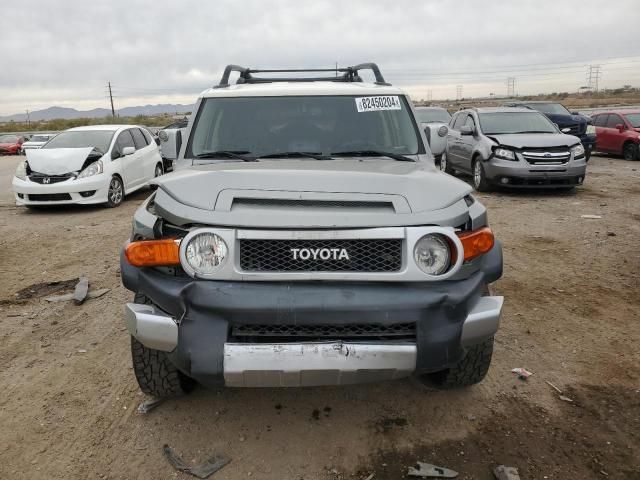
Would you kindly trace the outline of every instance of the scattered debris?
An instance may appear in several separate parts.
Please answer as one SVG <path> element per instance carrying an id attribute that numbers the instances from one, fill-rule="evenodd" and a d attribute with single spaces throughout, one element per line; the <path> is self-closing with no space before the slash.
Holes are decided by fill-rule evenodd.
<path id="1" fill-rule="evenodd" d="M 146 414 L 164 402 L 164 399 L 160 398 L 153 397 L 146 400 L 139 405 L 136 411 L 141 414 Z"/>
<path id="2" fill-rule="evenodd" d="M 55 296 L 46 297 L 45 300 L 49 302 L 61 302 L 65 301 L 74 300 L 75 293 L 66 294 Z M 85 298 L 86 299 L 92 299 L 97 298 L 102 296 L 111 290 L 107 288 L 100 289 L 89 291 Z"/>
<path id="3" fill-rule="evenodd" d="M 606 236 L 613 237 L 617 236 L 617 234 L 616 233 L 612 231 L 608 231 Z"/>
<path id="4" fill-rule="evenodd" d="M 561 400 L 569 403 L 573 403 L 573 400 L 570 398 L 563 395 L 560 395 L 559 398 Z"/>
<path id="5" fill-rule="evenodd" d="M 561 390 L 556 386 L 549 381 L 545 381 L 548 385 L 552 387 L 555 391 L 561 395 L 563 394 L 563 391 Z"/>
<path id="6" fill-rule="evenodd" d="M 497 480 L 520 480 L 520 477 L 518 471 L 515 467 L 509 467 L 502 465 L 498 465 L 500 466 L 495 467 L 493 471 L 494 475 Z"/>
<path id="7" fill-rule="evenodd" d="M 365 480 L 371 480 L 375 477 L 375 473 L 371 473 L 370 475 L 365 478 Z"/>
<path id="8" fill-rule="evenodd" d="M 409 467 L 408 475 L 410 476 L 428 478 L 457 478 L 458 472 L 452 470 L 427 463 L 421 462 L 417 462 L 416 467 Z"/>
<path id="9" fill-rule="evenodd" d="M 163 447 L 164 454 L 168 461 L 176 470 L 193 475 L 194 476 L 201 479 L 205 479 L 225 466 L 232 460 L 224 455 L 215 455 L 203 463 L 198 465 L 189 465 L 182 460 L 182 458 L 177 455 L 169 445 L 165 444 Z"/>
<path id="10" fill-rule="evenodd" d="M 82 354 L 87 353 L 87 350 L 85 349 L 79 349 L 78 348 L 77 353 L 81 353 Z"/>
<path id="11" fill-rule="evenodd" d="M 76 305 L 80 305 L 84 302 L 86 297 L 88 293 L 89 283 L 89 279 L 85 276 L 81 276 L 78 282 L 75 287 L 73 295 L 73 300 Z"/>
<path id="12" fill-rule="evenodd" d="M 40 297 L 64 290 L 69 289 L 74 287 L 78 281 L 78 279 L 71 279 L 69 280 L 37 283 L 22 289 L 15 293 L 15 300 L 24 300 L 37 297 Z"/>
<path id="13" fill-rule="evenodd" d="M 587 214 L 583 214 L 582 216 L 581 214 L 581 218 L 586 219 L 602 219 L 602 216 L 600 215 Z"/>
<path id="14" fill-rule="evenodd" d="M 515 368 L 511 370 L 513 374 L 514 373 L 517 374 L 519 379 L 525 381 L 530 377 L 530 376 L 534 374 L 523 368 Z"/>
<path id="15" fill-rule="evenodd" d="M 559 395 L 559 399 L 561 400 L 569 403 L 573 403 L 573 400 L 563 394 L 563 391 L 549 381 L 545 381 L 548 385 L 552 387 Z"/>

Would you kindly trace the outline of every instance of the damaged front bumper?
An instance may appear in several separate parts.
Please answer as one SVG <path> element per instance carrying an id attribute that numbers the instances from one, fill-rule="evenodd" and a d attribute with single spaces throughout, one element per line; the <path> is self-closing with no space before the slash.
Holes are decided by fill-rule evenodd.
<path id="1" fill-rule="evenodd" d="M 493 336 L 498 329 L 503 297 L 482 296 L 485 285 L 498 279 L 503 271 L 501 245 L 497 241 L 495 247 L 482 258 L 481 268 L 467 279 L 419 283 L 349 282 L 250 282 L 195 280 L 189 277 L 171 275 L 149 268 L 136 268 L 121 259 L 121 274 L 125 287 L 148 298 L 152 304 L 126 304 L 126 321 L 129 332 L 147 347 L 168 352 L 169 359 L 184 373 L 208 386 L 296 386 L 331 385 L 385 380 L 442 370 L 455 364 L 463 357 L 465 348 Z M 412 335 L 400 338 L 367 336 L 343 338 L 338 334 L 307 340 L 292 338 L 282 341 L 258 336 L 260 331 L 284 327 L 290 332 L 292 328 L 325 326 L 338 332 L 346 326 L 393 326 L 398 324 L 413 325 Z M 252 331 L 251 338 L 238 335 L 239 328 Z"/>
<path id="2" fill-rule="evenodd" d="M 64 181 L 48 184 L 41 184 L 28 179 L 24 180 L 14 177 L 12 181 L 12 187 L 17 205 L 45 205 L 68 204 L 90 204 L 107 203 L 108 197 L 109 176 L 103 175 L 97 175 L 81 179 L 71 178 Z"/>

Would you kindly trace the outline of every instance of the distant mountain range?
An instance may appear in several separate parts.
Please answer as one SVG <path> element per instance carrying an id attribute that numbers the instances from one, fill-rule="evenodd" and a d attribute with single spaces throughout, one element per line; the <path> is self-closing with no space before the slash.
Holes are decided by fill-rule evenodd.
<path id="1" fill-rule="evenodd" d="M 73 108 L 58 107 L 54 106 L 45 109 L 29 112 L 29 119 L 32 121 L 46 121 L 56 119 L 99 118 L 111 116 L 111 109 L 100 108 L 84 111 L 80 111 Z M 141 115 L 180 114 L 192 111 L 194 105 L 168 104 L 158 104 L 132 107 L 128 107 L 116 110 L 116 114 L 122 117 L 127 117 Z M 27 121 L 27 113 L 23 113 L 6 116 L 0 116 L 0 122 L 23 122 Z"/>

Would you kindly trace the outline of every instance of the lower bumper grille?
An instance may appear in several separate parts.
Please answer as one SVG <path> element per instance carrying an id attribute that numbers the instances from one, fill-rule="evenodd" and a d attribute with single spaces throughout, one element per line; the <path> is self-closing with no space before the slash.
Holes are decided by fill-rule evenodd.
<path id="1" fill-rule="evenodd" d="M 69 193 L 58 193 L 56 194 L 29 194 L 28 196 L 30 201 L 63 201 L 72 199 Z"/>
<path id="2" fill-rule="evenodd" d="M 415 338 L 416 323 L 397 323 L 388 325 L 378 324 L 322 324 L 300 325 L 235 325 L 232 329 L 232 336 L 237 337 L 295 337 L 328 338 L 340 339 L 345 338 L 380 337 L 396 337 Z"/>
<path id="3" fill-rule="evenodd" d="M 399 271 L 402 266 L 402 239 L 359 239 L 337 240 L 282 240 L 242 239 L 240 243 L 240 266 L 244 271 L 263 272 L 392 272 Z"/>

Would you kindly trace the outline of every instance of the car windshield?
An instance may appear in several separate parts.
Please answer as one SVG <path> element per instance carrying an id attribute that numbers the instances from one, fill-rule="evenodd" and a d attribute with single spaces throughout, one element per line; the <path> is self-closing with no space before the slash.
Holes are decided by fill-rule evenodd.
<path id="1" fill-rule="evenodd" d="M 536 112 L 498 112 L 494 113 L 480 113 L 479 116 L 482 132 L 486 135 L 508 134 L 529 133 L 557 133 L 557 131 L 552 123 L 544 116 Z"/>
<path id="2" fill-rule="evenodd" d="M 212 152 L 234 152 L 256 157 L 278 153 L 285 155 L 297 153 L 329 155 L 339 152 L 364 151 L 379 151 L 405 155 L 420 153 L 424 150 L 420 143 L 417 128 L 412 118 L 407 102 L 403 96 L 357 97 L 353 96 L 291 96 L 281 97 L 208 98 L 203 101 L 198 114 L 186 156 L 195 157 Z"/>
<path id="3" fill-rule="evenodd" d="M 65 148 L 80 148 L 93 147 L 106 154 L 115 131 L 107 130 L 83 130 L 81 131 L 66 131 L 59 134 L 42 147 L 46 149 Z"/>
<path id="4" fill-rule="evenodd" d="M 635 113 L 633 114 L 628 114 L 624 115 L 628 122 L 635 128 L 640 128 L 640 113 Z"/>
<path id="5" fill-rule="evenodd" d="M 525 105 L 533 109 L 546 114 L 553 114 L 570 115 L 570 113 L 562 104 L 556 103 L 533 103 Z"/>
<path id="6" fill-rule="evenodd" d="M 11 135 L 1 135 L 0 138 L 0 143 L 17 143 L 18 141 L 18 137 Z"/>
<path id="7" fill-rule="evenodd" d="M 449 123 L 451 116 L 446 110 L 442 109 L 416 109 L 416 115 L 419 122 L 428 123 L 432 122 L 436 122 Z"/>
<path id="8" fill-rule="evenodd" d="M 42 135 L 34 135 L 28 140 L 31 142 L 46 142 L 50 137 Z"/>

